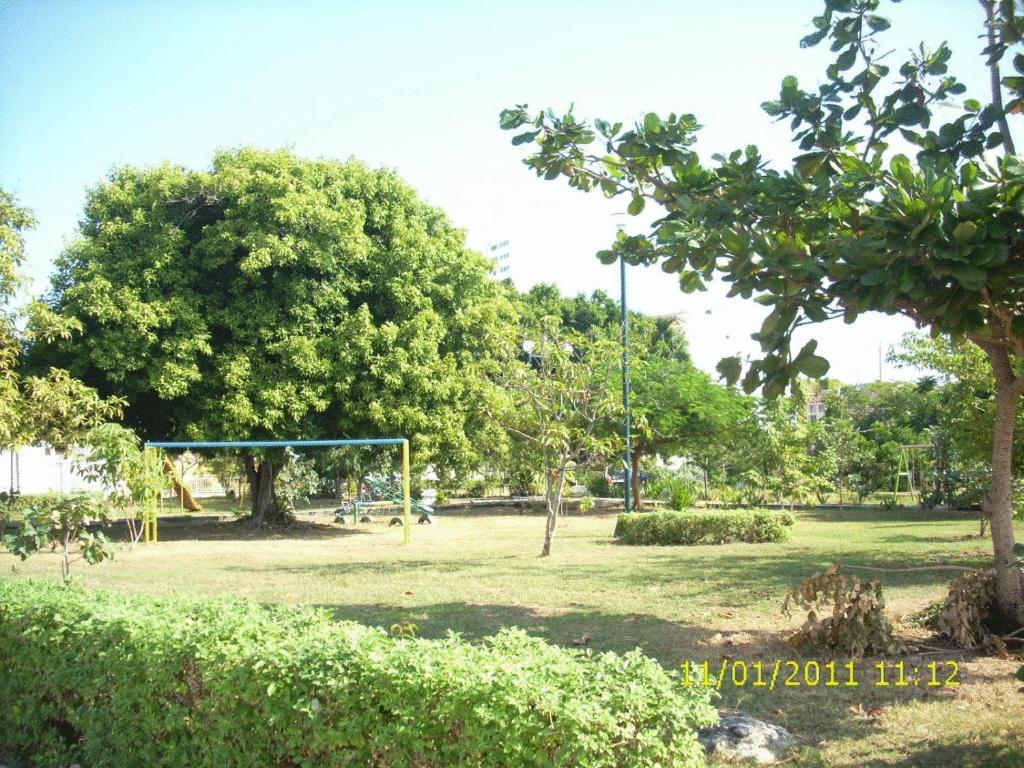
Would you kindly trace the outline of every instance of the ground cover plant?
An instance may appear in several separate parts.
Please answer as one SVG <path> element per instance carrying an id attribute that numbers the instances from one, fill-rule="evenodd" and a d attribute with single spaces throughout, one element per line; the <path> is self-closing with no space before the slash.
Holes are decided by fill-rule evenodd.
<path id="1" fill-rule="evenodd" d="M 37 765 L 144 766 L 360 765 L 375 766 L 610 766 L 699 765 L 702 753 L 694 730 L 717 719 L 709 689 L 683 687 L 656 662 L 637 652 L 595 654 L 552 646 L 519 630 L 505 630 L 477 645 L 452 636 L 440 641 L 390 637 L 385 631 L 333 620 L 326 611 L 262 608 L 248 602 L 162 599 L 69 589 L 28 581 L 0 581 L 0 671 L 5 681 L 5 706 L 0 709 L 0 748 Z"/>
<path id="2" fill-rule="evenodd" d="M 737 542 L 760 543 L 783 541 L 794 523 L 793 514 L 764 509 L 702 510 L 693 509 L 684 511 L 667 511 L 632 513 L 620 515 L 616 524 L 615 535 L 623 544 L 638 545 L 682 545 L 721 544 Z"/>
<path id="3" fill-rule="evenodd" d="M 442 639 L 451 628 L 473 642 L 513 625 L 561 646 L 626 652 L 638 646 L 670 670 L 686 661 L 719 663 L 723 657 L 752 662 L 795 658 L 786 640 L 803 618 L 785 619 L 779 610 L 786 594 L 798 583 L 838 561 L 846 573 L 883 581 L 887 610 L 899 638 L 910 641 L 910 659 L 959 661 L 961 685 L 950 689 L 868 685 L 877 657 L 856 662 L 859 687 L 722 687 L 720 707 L 740 709 L 790 729 L 796 736 L 796 765 L 838 768 L 908 768 L 912 766 L 1014 768 L 1024 761 L 1020 682 L 1013 677 L 1022 662 L 950 650 L 930 651 L 917 645 L 945 646 L 910 617 L 945 596 L 951 572 L 925 568 L 946 563 L 981 568 L 990 561 L 973 516 L 907 509 L 798 510 L 790 539 L 767 547 L 731 543 L 714 547 L 623 547 L 612 544 L 616 516 L 594 512 L 564 517 L 559 548 L 548 558 L 537 558 L 537 540 L 544 527 L 544 514 L 448 514 L 418 532 L 411 545 L 403 548 L 401 533 L 384 525 L 333 526 L 330 504 L 312 519 L 300 504 L 299 519 L 321 522 L 291 530 L 254 531 L 245 523 L 162 522 L 158 545 L 139 547 L 98 568 L 81 569 L 76 578 L 86 587 L 160 596 L 233 596 L 258 603 L 321 606 L 339 618 L 387 628 L 397 624 L 416 624 L 418 637 Z M 0 554 L 0 573 L 5 579 L 44 578 L 59 581 L 58 556 L 44 551 L 24 562 L 6 553 Z"/>

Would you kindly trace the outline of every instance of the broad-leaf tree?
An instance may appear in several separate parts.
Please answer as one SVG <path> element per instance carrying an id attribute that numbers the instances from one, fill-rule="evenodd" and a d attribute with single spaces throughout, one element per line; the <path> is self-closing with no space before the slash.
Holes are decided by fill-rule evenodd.
<path id="1" fill-rule="evenodd" d="M 621 444 L 611 425 L 622 417 L 619 380 L 619 347 L 614 338 L 597 330 L 588 335 L 564 328 L 558 318 L 546 317 L 538 324 L 526 327 L 520 344 L 508 343 L 502 363 L 495 374 L 506 394 L 502 407 L 495 412 L 496 417 L 524 449 L 519 453 L 541 471 L 544 481 L 547 516 L 542 556 L 550 555 L 561 515 L 567 474 L 571 470 L 607 461 Z"/>
<path id="2" fill-rule="evenodd" d="M 20 267 L 24 260 L 24 232 L 36 225 L 33 216 L 7 191 L 0 189 L 0 448 L 11 450 L 23 445 L 42 442 L 63 451 L 84 441 L 89 431 L 106 420 L 120 414 L 121 400 L 101 398 L 96 391 L 71 376 L 63 368 L 51 367 L 39 371 L 39 375 L 25 376 L 21 371 L 21 353 L 25 342 L 70 339 L 81 328 L 74 320 L 55 317 L 46 306 L 36 302 L 21 308 L 12 305 L 23 282 Z"/>
<path id="3" fill-rule="evenodd" d="M 708 443 L 724 442 L 751 407 L 749 400 L 734 389 L 716 383 L 710 376 L 686 361 L 642 353 L 632 368 L 631 381 L 632 394 L 631 409 L 634 420 L 632 435 L 631 475 L 633 484 L 633 497 L 638 508 L 641 504 L 641 466 L 644 458 L 657 454 L 665 456 L 692 456 L 705 468 Z M 707 473 L 705 469 L 705 497 L 707 493 Z"/>
<path id="4" fill-rule="evenodd" d="M 967 98 L 965 85 L 949 73 L 950 47 L 922 45 L 899 65 L 881 39 L 891 22 L 878 13 L 881 0 L 827 0 L 801 46 L 829 45 L 835 56 L 817 87 L 804 89 L 794 76 L 784 77 L 778 97 L 762 105 L 767 114 L 789 121 L 798 155 L 768 162 L 753 144 L 705 163 L 692 148 L 699 125 L 693 114 L 649 115 L 632 127 L 600 119 L 590 122 L 548 111 L 532 115 L 525 104 L 502 112 L 503 129 L 524 129 L 512 142 L 536 148 L 525 162 L 545 179 L 567 178 L 572 187 L 628 198 L 627 212 L 636 215 L 652 204 L 663 213 L 647 234 L 621 236 L 601 258 L 608 263 L 623 255 L 632 263 L 657 263 L 678 276 L 683 291 L 700 290 L 713 275 L 730 284 L 730 295 L 755 299 L 772 309 L 755 335 L 765 355 L 749 365 L 742 386 L 775 397 L 801 373 L 818 378 L 829 369 L 813 341 L 795 352 L 791 347 L 794 328 L 839 317 L 850 323 L 867 311 L 904 315 L 933 333 L 970 340 L 986 354 L 996 382 L 991 481 L 984 505 L 991 522 L 999 610 L 1007 619 L 1024 621 L 1021 572 L 1015 563 L 1011 505 L 1012 432 L 1024 385 L 1024 273 L 1024 159 L 1016 155 L 1009 124 L 1024 92 L 1024 56 L 1019 50 L 1024 16 L 1016 0 L 981 2 L 991 92 Z M 741 360 L 725 359 L 718 369 L 730 381 L 741 379 Z M 1019 74 L 1004 78 L 1002 68 L 1009 61 Z M 1013 99 L 1004 103 L 1004 86 Z"/>
<path id="5" fill-rule="evenodd" d="M 489 262 L 465 247 L 463 233 L 390 171 L 369 169 L 361 163 L 302 159 L 288 152 L 244 149 L 217 153 L 210 170 L 198 171 L 176 166 L 119 168 L 88 193 L 79 235 L 60 256 L 47 303 L 58 316 L 75 319 L 85 329 L 81 339 L 34 349 L 36 361 L 60 360 L 87 383 L 127 399 L 126 422 L 146 438 L 225 440 L 406 436 L 413 439 L 417 463 L 469 464 L 493 427 L 483 418 L 486 380 L 475 368 L 492 353 L 509 313 L 502 289 L 488 278 Z M 273 483 L 286 456 L 269 452 L 244 456 L 255 521 L 270 522 L 282 518 Z"/>

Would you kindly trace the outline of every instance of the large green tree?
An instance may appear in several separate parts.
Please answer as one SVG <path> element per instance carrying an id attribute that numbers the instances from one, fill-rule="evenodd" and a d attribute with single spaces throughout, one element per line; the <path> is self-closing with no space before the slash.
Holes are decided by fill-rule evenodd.
<path id="1" fill-rule="evenodd" d="M 707 493 L 707 460 L 710 456 L 709 444 L 727 442 L 733 436 L 734 428 L 750 410 L 752 403 L 734 388 L 715 383 L 710 376 L 687 361 L 642 352 L 632 367 L 631 384 L 632 391 L 631 408 L 635 422 L 632 437 L 631 474 L 635 503 L 639 509 L 641 502 L 641 469 L 644 458 L 653 455 L 694 457 L 705 471 L 705 497 Z"/>
<path id="2" fill-rule="evenodd" d="M 119 414 L 121 402 L 116 399 L 106 399 L 61 368 L 51 367 L 27 377 L 21 372 L 23 347 L 27 342 L 71 339 L 80 326 L 72 320 L 55 317 L 44 305 L 33 303 L 26 307 L 16 307 L 15 301 L 23 280 L 20 270 L 24 260 L 24 232 L 36 224 L 30 211 L 20 205 L 14 196 L 0 187 L 0 448 L 11 450 L 23 445 L 42 442 L 64 451 L 82 442 L 90 430 L 107 419 Z"/>
<path id="3" fill-rule="evenodd" d="M 489 262 L 465 247 L 463 234 L 389 170 L 373 170 L 360 163 L 302 159 L 287 151 L 240 150 L 218 152 L 209 171 L 170 166 L 118 169 L 88 193 L 78 238 L 60 256 L 48 301 L 54 312 L 82 324 L 82 339 L 35 348 L 35 360 L 61 360 L 90 385 L 127 399 L 126 421 L 147 438 L 220 440 L 408 436 L 414 441 L 417 462 L 448 466 L 474 462 L 477 448 L 496 427 L 483 416 L 490 389 L 476 367 L 491 354 L 512 311 L 502 288 L 488 278 Z M 243 456 L 252 494 L 252 515 L 260 523 L 280 516 L 273 483 L 285 456 L 268 452 Z"/>
<path id="4" fill-rule="evenodd" d="M 730 284 L 730 294 L 756 299 L 772 309 L 756 335 L 765 356 L 750 365 L 742 382 L 748 392 L 760 387 L 768 398 L 779 394 L 801 373 L 818 378 L 829 369 L 812 342 L 795 352 L 791 348 L 793 329 L 839 317 L 848 322 L 869 311 L 903 315 L 935 333 L 970 340 L 986 354 L 996 382 L 991 481 L 984 505 L 991 522 L 999 610 L 1007 620 L 1024 621 L 1024 589 L 1015 554 L 1011 498 L 1013 428 L 1024 385 L 1024 160 L 1016 155 L 1007 114 L 1021 111 L 1024 76 L 1004 78 L 1001 67 L 1008 58 L 1023 76 L 1024 54 L 1017 53 L 1024 29 L 1018 0 L 980 0 L 990 92 L 965 99 L 966 86 L 949 73 L 950 48 L 921 46 L 898 66 L 882 38 L 890 22 L 878 13 L 881 0 L 827 0 L 801 46 L 828 44 L 835 56 L 817 87 L 804 90 L 794 76 L 784 77 L 779 97 L 762 105 L 767 114 L 789 121 L 798 155 L 769 164 L 753 144 L 705 163 L 692 148 L 699 125 L 693 114 L 649 115 L 632 128 L 604 120 L 586 121 L 548 111 L 532 115 L 525 104 L 502 112 L 502 128 L 525 129 L 512 142 L 534 145 L 536 151 L 525 162 L 544 178 L 566 177 L 573 187 L 629 198 L 628 212 L 636 215 L 651 203 L 663 211 L 647 234 L 623 235 L 601 258 L 610 263 L 621 254 L 634 263 L 661 263 L 664 270 L 678 274 L 684 291 L 700 290 L 713 275 Z M 740 378 L 741 361 L 724 360 L 719 369 L 731 382 Z M 1004 88 L 1014 97 L 1004 104 Z M 914 160 L 897 150 L 916 152 Z"/>

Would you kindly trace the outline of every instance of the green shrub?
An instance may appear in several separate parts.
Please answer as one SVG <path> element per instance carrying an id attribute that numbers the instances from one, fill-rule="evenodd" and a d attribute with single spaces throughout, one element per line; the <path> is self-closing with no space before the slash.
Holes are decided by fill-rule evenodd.
<path id="1" fill-rule="evenodd" d="M 649 493 L 665 502 L 670 510 L 681 511 L 691 507 L 696 503 L 699 497 L 696 485 L 686 478 L 675 475 L 668 475 L 653 482 Z"/>
<path id="2" fill-rule="evenodd" d="M 90 593 L 53 584 L 0 580 L 0 678 L 3 682 L 3 704 L 0 708 L 0 754 L 41 767 L 79 763 L 90 768 L 148 766 L 228 768 L 232 766 L 698 766 L 704 759 L 693 729 L 717 718 L 706 690 L 681 686 L 677 677 L 638 651 L 620 655 L 563 649 L 509 628 L 475 645 L 453 635 L 443 640 L 391 637 L 381 629 L 332 621 L 327 611 L 264 607 L 240 601 L 192 601 L 130 597 L 115 593 Z"/>
<path id="3" fill-rule="evenodd" d="M 608 498 L 616 496 L 616 491 L 607 475 L 603 472 L 595 472 L 587 476 L 585 484 L 589 495 L 600 498 Z M 621 492 L 617 494 L 621 496 Z"/>
<path id="4" fill-rule="evenodd" d="M 790 513 L 755 509 L 740 510 L 708 510 L 668 511 L 624 514 L 619 516 L 614 535 L 625 544 L 638 545 L 680 545 L 721 544 L 735 542 L 759 543 L 784 541 L 788 535 L 788 527 L 794 524 L 794 517 Z"/>

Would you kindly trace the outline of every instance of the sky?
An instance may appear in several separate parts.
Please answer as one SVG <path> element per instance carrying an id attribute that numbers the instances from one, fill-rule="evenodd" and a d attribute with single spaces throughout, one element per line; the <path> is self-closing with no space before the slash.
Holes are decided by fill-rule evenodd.
<path id="1" fill-rule="evenodd" d="M 704 127 L 697 148 L 704 157 L 753 143 L 782 167 L 794 154 L 786 126 L 773 123 L 758 106 L 777 95 L 782 77 L 794 73 L 805 87 L 816 85 L 829 59 L 826 46 L 802 51 L 797 44 L 823 6 L 820 0 L 693 0 L 463 2 L 150 0 L 143 2 L 0 0 L 0 184 L 33 210 L 39 226 L 27 236 L 27 270 L 37 291 L 45 291 L 53 260 L 76 231 L 86 191 L 119 165 L 153 166 L 164 162 L 207 168 L 217 148 L 289 148 L 305 157 L 358 158 L 370 165 L 392 168 L 466 232 L 468 244 L 482 250 L 489 242 L 511 241 L 514 280 L 521 289 L 546 281 L 571 294 L 602 289 L 618 297 L 618 268 L 602 266 L 593 255 L 609 244 L 618 224 L 639 233 L 645 222 L 624 215 L 625 202 L 580 193 L 559 182 L 542 182 L 520 163 L 526 152 L 496 126 L 500 109 L 520 103 L 563 110 L 573 103 L 577 115 L 632 122 L 647 112 L 693 112 Z M 699 296 L 682 294 L 674 277 L 654 267 L 629 268 L 629 304 L 638 311 L 684 318 L 695 363 L 709 371 L 725 355 L 757 352 L 748 335 L 759 328 L 766 309 L 738 298 L 727 300 L 720 285 Z M 948 41 L 954 52 L 952 68 L 984 102 L 980 6 L 973 0 L 907 0 L 899 5 L 883 2 L 882 12 L 894 21 L 888 37 L 897 64 L 910 46 Z M 851 384 L 878 379 L 881 354 L 914 327 L 904 318 L 868 314 L 851 326 L 829 324 L 802 331 L 797 343 L 813 336 L 832 365 L 831 376 Z M 883 378 L 911 378 L 916 374 L 882 363 Z"/>

